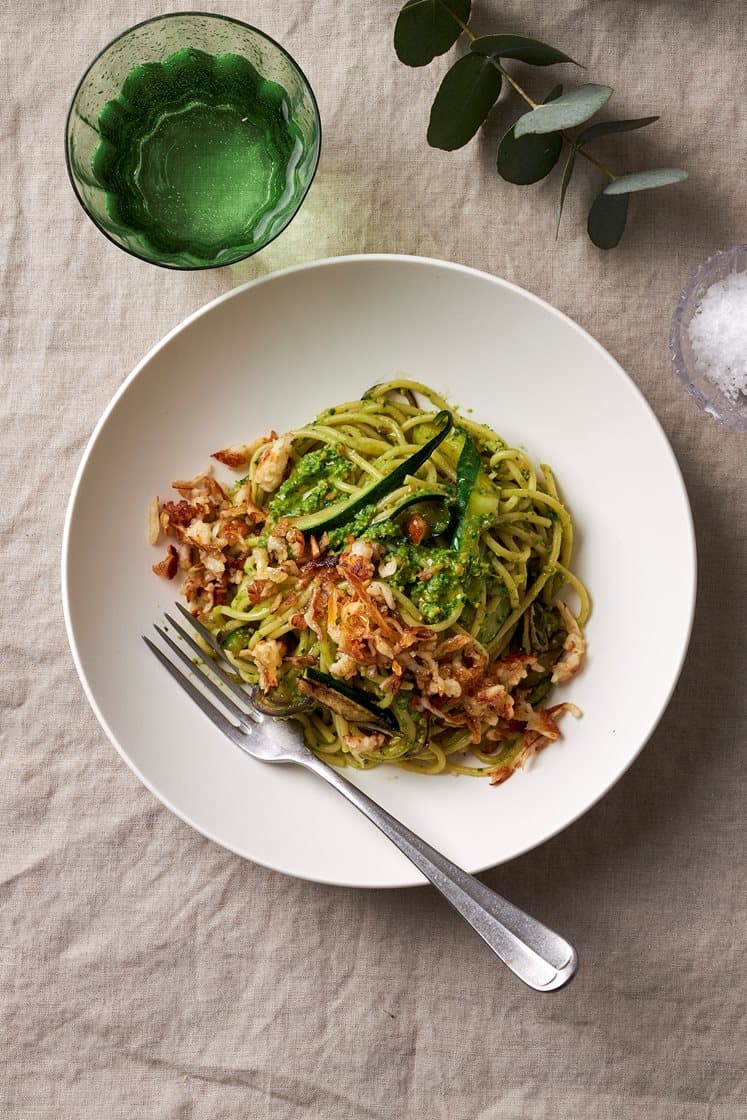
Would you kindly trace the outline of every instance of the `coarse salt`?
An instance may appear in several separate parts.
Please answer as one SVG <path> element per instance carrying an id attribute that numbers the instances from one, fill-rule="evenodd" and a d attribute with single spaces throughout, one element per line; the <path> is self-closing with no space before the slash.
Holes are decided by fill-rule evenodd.
<path id="1" fill-rule="evenodd" d="M 730 402 L 737 403 L 740 394 L 747 395 L 747 273 L 733 273 L 723 280 L 716 282 L 707 290 L 693 316 L 688 328 L 690 340 L 695 360 L 695 370 L 720 388 Z"/>

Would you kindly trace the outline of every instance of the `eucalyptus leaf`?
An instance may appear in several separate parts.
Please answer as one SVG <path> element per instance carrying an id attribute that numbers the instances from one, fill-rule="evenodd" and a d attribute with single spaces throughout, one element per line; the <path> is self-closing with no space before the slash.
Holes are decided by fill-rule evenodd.
<path id="1" fill-rule="evenodd" d="M 576 126 L 591 118 L 611 97 L 613 90 L 609 87 L 592 83 L 588 83 L 566 93 L 550 104 L 541 105 L 522 116 L 515 126 L 515 134 L 517 138 L 529 134 L 543 134 Z"/>
<path id="2" fill-rule="evenodd" d="M 417 67 L 429 64 L 435 57 L 445 53 L 452 47 L 462 33 L 460 22 L 466 24 L 469 19 L 471 8 L 471 0 L 448 0 L 448 5 L 440 0 L 407 0 L 397 19 L 394 35 L 394 45 L 398 58 L 407 65 Z"/>
<path id="3" fill-rule="evenodd" d="M 682 181 L 688 177 L 688 173 L 680 169 L 653 169 L 619 177 L 604 188 L 604 195 L 611 196 L 624 195 L 634 192 L 661 187 Z"/>
<path id="4" fill-rule="evenodd" d="M 506 58 L 518 60 L 530 65 L 540 67 L 567 62 L 577 65 L 570 57 L 558 50 L 537 40 L 521 36 L 507 34 L 484 36 L 473 40 L 469 49 L 478 54 L 497 59 Z"/>
<path id="5" fill-rule="evenodd" d="M 558 160 L 562 149 L 563 141 L 560 133 L 552 133 L 540 136 L 526 136 L 516 140 L 512 126 L 504 135 L 499 144 L 497 156 L 497 170 L 504 180 L 519 185 L 529 185 L 537 182 L 544 178 L 551 172 Z"/>
<path id="6" fill-rule="evenodd" d="M 427 137 L 430 146 L 446 150 L 454 150 L 466 144 L 477 132 L 499 95 L 502 81 L 501 74 L 487 58 L 470 53 L 457 60 L 446 74 L 437 92 L 431 111 Z"/>
<path id="7" fill-rule="evenodd" d="M 629 198 L 627 194 L 610 196 L 603 191 L 596 198 L 589 212 L 587 223 L 587 229 L 589 237 L 596 246 L 605 250 L 613 248 L 619 243 L 625 228 Z"/>
<path id="8" fill-rule="evenodd" d="M 576 153 L 576 146 L 571 144 L 568 156 L 565 165 L 561 182 L 560 194 L 556 206 L 556 225 L 555 236 L 557 240 L 561 219 L 567 189 L 571 179 L 575 165 Z"/>
<path id="9" fill-rule="evenodd" d="M 499 143 L 497 155 L 497 170 L 505 180 L 520 185 L 528 185 L 539 181 L 551 172 L 557 162 L 562 148 L 563 140 L 559 133 L 553 133 L 542 135 L 528 135 L 516 140 L 513 125 L 504 135 Z M 562 85 L 558 85 L 548 94 L 543 103 L 553 101 L 562 94 L 563 89 Z"/>
<path id="10" fill-rule="evenodd" d="M 600 122 L 587 128 L 577 136 L 576 141 L 577 148 L 600 137 L 610 134 L 631 131 L 644 127 L 659 120 L 659 116 L 651 116 L 643 118 Z"/>

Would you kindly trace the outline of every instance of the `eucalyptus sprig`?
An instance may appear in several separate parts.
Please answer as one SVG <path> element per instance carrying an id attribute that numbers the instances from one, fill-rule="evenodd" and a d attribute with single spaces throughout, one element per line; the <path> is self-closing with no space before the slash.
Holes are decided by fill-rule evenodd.
<path id="1" fill-rule="evenodd" d="M 603 136 L 636 130 L 658 121 L 658 116 L 602 121 L 580 129 L 605 106 L 614 91 L 608 86 L 589 82 L 566 91 L 558 84 L 540 101 L 535 100 L 504 67 L 507 60 L 517 60 L 535 68 L 561 64 L 579 65 L 566 54 L 546 44 L 524 36 L 500 34 L 477 37 L 468 26 L 472 0 L 407 0 L 396 21 L 394 47 L 401 62 L 413 67 L 424 66 L 451 49 L 463 34 L 469 39 L 469 51 L 452 65 L 442 80 L 431 110 L 427 136 L 430 146 L 453 151 L 470 141 L 485 121 L 499 97 L 504 83 L 531 108 L 510 125 L 497 146 L 497 171 L 510 183 L 526 185 L 540 181 L 554 169 L 565 146 L 567 150 L 556 208 L 556 237 L 567 190 L 580 157 L 595 167 L 608 180 L 591 204 L 587 222 L 588 237 L 602 250 L 616 247 L 625 229 L 630 194 L 686 180 L 687 171 L 664 167 L 618 175 L 588 151 L 588 146 Z"/>

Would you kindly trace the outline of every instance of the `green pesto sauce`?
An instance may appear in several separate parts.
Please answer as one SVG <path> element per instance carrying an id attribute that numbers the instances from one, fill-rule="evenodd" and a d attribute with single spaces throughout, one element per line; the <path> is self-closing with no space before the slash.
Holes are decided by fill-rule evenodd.
<path id="1" fill-rule="evenodd" d="M 350 521 L 339 527 L 330 531 L 328 535 L 331 549 L 336 550 L 342 548 L 345 544 L 348 538 L 372 540 L 383 539 L 376 534 L 379 527 L 367 529 L 375 510 L 375 505 L 369 505 L 362 508 Z"/>
<path id="2" fill-rule="evenodd" d="M 429 581 L 413 583 L 409 590 L 409 596 L 426 622 L 439 622 L 448 617 L 457 606 L 465 603 L 466 595 L 462 587 L 462 575 L 456 570 L 458 566 L 452 564 L 436 574 Z"/>
<path id="3" fill-rule="evenodd" d="M 417 608 L 426 622 L 439 622 L 448 617 L 456 607 L 478 599 L 480 584 L 487 574 L 487 565 L 476 555 L 467 557 L 452 550 L 426 544 L 416 545 L 404 537 L 397 545 L 388 549 L 389 554 L 397 557 L 398 563 L 397 570 L 389 580 L 392 585 L 403 592 Z M 426 570 L 434 573 L 427 579 L 417 578 Z"/>
<path id="4" fill-rule="evenodd" d="M 350 538 L 381 542 L 386 547 L 386 558 L 397 557 L 397 570 L 387 581 L 411 600 L 427 623 L 439 622 L 448 617 L 456 606 L 479 600 L 481 583 L 489 573 L 489 566 L 476 555 L 467 556 L 432 543 L 414 544 L 395 521 L 389 519 L 374 526 L 368 526 L 376 506 L 364 507 L 350 522 L 329 533 L 331 549 L 341 549 Z M 418 579 L 419 575 L 426 570 L 432 573 L 428 579 Z"/>
<path id="5" fill-rule="evenodd" d="M 270 513 L 274 519 L 316 512 L 340 497 L 339 493 L 331 484 L 332 478 L 343 478 L 352 471 L 353 465 L 334 447 L 328 445 L 318 451 L 307 453 L 295 465 L 288 478 L 279 489 L 269 505 Z"/>

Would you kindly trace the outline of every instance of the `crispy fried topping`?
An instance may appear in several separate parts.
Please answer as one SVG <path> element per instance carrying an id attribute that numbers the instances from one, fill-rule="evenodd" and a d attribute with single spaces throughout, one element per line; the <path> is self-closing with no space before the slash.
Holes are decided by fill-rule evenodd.
<path id="1" fill-rule="evenodd" d="M 170 580 L 175 576 L 178 569 L 178 554 L 176 548 L 170 544 L 166 555 L 159 563 L 152 565 L 152 569 L 155 574 Z"/>
<path id="2" fill-rule="evenodd" d="M 265 693 L 278 686 L 278 671 L 282 663 L 284 652 L 284 646 L 281 641 L 273 639 L 262 639 L 252 649 L 247 651 L 257 665 L 259 672 L 259 686 Z"/>
<path id="3" fill-rule="evenodd" d="M 261 437 L 250 444 L 244 444 L 234 445 L 214 453 L 210 456 L 231 469 L 237 470 L 248 466 L 255 452 L 272 438 L 276 438 L 274 432 L 271 437 Z"/>
<path id="4" fill-rule="evenodd" d="M 259 487 L 267 493 L 271 493 L 278 489 L 282 482 L 289 460 L 293 441 L 289 434 L 275 439 L 259 453 L 254 480 Z"/>
<path id="5" fill-rule="evenodd" d="M 556 608 L 560 614 L 567 633 L 563 648 L 564 652 L 555 666 L 551 679 L 553 684 L 565 681 L 577 674 L 583 666 L 586 654 L 586 642 L 576 619 L 566 605 L 561 600 L 557 600 L 555 604 Z"/>
<path id="6" fill-rule="evenodd" d="M 168 533 L 169 527 L 187 528 L 204 513 L 209 512 L 209 506 L 193 504 L 185 500 L 177 502 L 165 502 L 161 507 L 161 520 L 164 525 L 164 531 Z"/>

